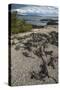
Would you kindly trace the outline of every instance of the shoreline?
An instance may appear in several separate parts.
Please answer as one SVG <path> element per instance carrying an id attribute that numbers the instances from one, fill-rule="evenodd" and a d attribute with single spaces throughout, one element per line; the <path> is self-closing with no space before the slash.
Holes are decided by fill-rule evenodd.
<path id="1" fill-rule="evenodd" d="M 58 32 L 58 25 L 49 25 L 43 28 L 35 28 L 37 29 L 33 28 L 31 31 L 20 33 L 11 35 L 11 39 L 12 39 L 17 36 L 17 37 L 21 37 L 30 35 L 32 33 L 48 33 L 52 31 L 54 31 Z M 48 29 L 49 29 L 49 30 L 48 31 Z"/>

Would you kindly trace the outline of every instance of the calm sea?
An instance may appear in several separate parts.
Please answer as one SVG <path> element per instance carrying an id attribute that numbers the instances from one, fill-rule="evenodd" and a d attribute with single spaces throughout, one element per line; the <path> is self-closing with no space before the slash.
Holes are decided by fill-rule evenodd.
<path id="1" fill-rule="evenodd" d="M 51 20 L 52 20 L 57 23 L 58 21 L 58 17 L 54 16 L 38 16 L 26 15 L 18 15 L 16 16 L 20 19 L 24 19 L 27 23 L 33 24 L 31 25 L 43 26 L 47 25 L 47 23 Z"/>

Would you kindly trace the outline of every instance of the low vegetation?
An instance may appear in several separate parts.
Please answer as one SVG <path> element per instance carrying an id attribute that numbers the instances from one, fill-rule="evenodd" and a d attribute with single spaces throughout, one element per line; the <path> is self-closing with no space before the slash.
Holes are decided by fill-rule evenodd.
<path id="1" fill-rule="evenodd" d="M 30 31 L 32 29 L 32 25 L 30 24 L 28 24 L 23 20 L 17 18 L 17 12 L 13 12 L 12 14 L 11 12 L 11 33 L 14 34 L 25 32 Z"/>

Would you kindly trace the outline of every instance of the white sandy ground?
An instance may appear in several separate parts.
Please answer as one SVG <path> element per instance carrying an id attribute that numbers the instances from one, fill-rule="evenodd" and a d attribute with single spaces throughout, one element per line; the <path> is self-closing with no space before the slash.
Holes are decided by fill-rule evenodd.
<path id="1" fill-rule="evenodd" d="M 15 49 L 16 46 L 14 45 L 12 45 L 11 50 L 11 80 L 12 86 L 19 85 L 28 85 L 41 84 L 45 84 L 49 83 L 47 84 L 54 83 L 56 82 L 50 78 L 48 80 L 48 77 L 45 78 L 45 81 L 42 81 L 29 78 L 31 77 L 31 73 L 29 73 L 33 71 L 33 70 L 37 72 L 38 72 L 40 68 L 39 67 L 40 64 L 42 64 L 42 62 L 41 58 L 39 58 L 31 52 L 28 52 L 30 56 L 31 54 L 31 56 L 35 58 L 27 57 L 26 57 L 21 53 L 25 50 L 22 48 L 21 47 L 18 51 L 16 50 Z M 13 42 L 15 36 L 16 37 L 23 37 L 25 34 L 26 36 L 31 34 L 33 32 L 44 33 L 48 34 L 48 32 L 54 31 L 58 32 L 58 28 L 54 26 L 55 27 L 51 26 L 47 26 L 49 27 L 38 29 L 34 29 L 30 32 L 13 35 L 11 38 Z M 54 68 L 53 70 L 51 66 L 47 67 L 49 72 L 49 75 L 53 77 L 57 80 L 58 80 L 58 60 L 55 64 L 55 70 Z M 49 44 L 47 49 L 52 50 L 53 50 L 53 56 L 58 56 L 58 48 L 56 46 Z M 19 41 L 15 39 L 15 41 L 18 45 Z M 25 40 L 26 39 L 22 40 L 25 41 Z M 48 58 L 49 60 L 49 55 Z M 47 61 L 48 63 L 48 60 Z"/>

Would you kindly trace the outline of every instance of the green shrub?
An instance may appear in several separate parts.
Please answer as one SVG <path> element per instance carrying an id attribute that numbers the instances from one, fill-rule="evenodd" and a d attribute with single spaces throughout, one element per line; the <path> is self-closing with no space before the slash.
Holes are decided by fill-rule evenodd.
<path id="1" fill-rule="evenodd" d="M 28 24 L 23 20 L 18 19 L 16 15 L 18 14 L 15 12 L 13 13 L 11 13 L 11 33 L 15 34 L 25 32 L 30 31 L 32 29 L 32 25 L 30 24 Z"/>

